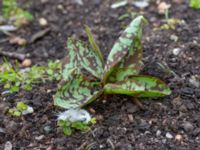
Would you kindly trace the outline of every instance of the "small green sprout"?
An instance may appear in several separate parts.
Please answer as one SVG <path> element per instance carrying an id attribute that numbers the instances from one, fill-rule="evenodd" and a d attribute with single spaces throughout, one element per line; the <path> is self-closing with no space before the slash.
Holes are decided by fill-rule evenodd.
<path id="1" fill-rule="evenodd" d="M 200 0 L 190 0 L 189 3 L 190 7 L 194 9 L 200 9 Z"/>
<path id="2" fill-rule="evenodd" d="M 90 130 L 90 127 L 88 126 L 96 124 L 96 118 L 91 118 L 89 113 L 85 110 L 81 109 L 70 109 L 64 112 L 59 114 L 58 119 L 57 125 L 63 130 L 63 132 L 66 136 L 70 136 L 73 132 L 77 130 L 79 131 L 86 132 Z"/>
<path id="3" fill-rule="evenodd" d="M 10 19 L 8 20 L 13 21 L 14 19 L 14 23 L 16 26 L 20 26 L 26 22 L 29 21 L 33 20 L 33 18 L 32 14 L 27 11 L 24 10 L 17 5 L 17 1 L 15 0 L 3 0 L 2 3 L 3 4 L 2 8 L 3 16 L 5 19 Z"/>
<path id="4" fill-rule="evenodd" d="M 155 77 L 148 76 L 139 74 L 142 66 L 142 46 L 141 42 L 142 34 L 142 28 L 146 21 L 143 16 L 139 16 L 133 20 L 118 39 L 113 46 L 109 55 L 106 62 L 102 59 L 103 57 L 99 49 L 99 48 L 95 42 L 91 32 L 87 26 L 86 29 L 86 33 L 89 39 L 90 47 L 86 45 L 80 41 L 72 39 L 68 39 L 68 43 L 67 46 L 68 50 L 68 54 L 65 59 L 64 67 L 63 72 L 63 79 L 54 98 L 54 104 L 58 106 L 62 107 L 66 109 L 78 108 L 90 103 L 98 98 L 102 94 L 122 94 L 140 98 L 141 97 L 161 97 L 169 95 L 171 92 L 168 86 L 162 81 Z"/>
<path id="5" fill-rule="evenodd" d="M 47 67 L 43 66 L 39 66 L 35 65 L 29 68 L 21 69 L 19 69 L 19 65 L 17 62 L 15 68 L 9 63 L 6 60 L 0 67 L 0 84 L 3 84 L 5 89 L 8 89 L 11 93 L 16 92 L 18 92 L 20 88 L 24 89 L 25 90 L 31 90 L 34 85 L 42 82 L 46 82 L 48 80 L 52 81 L 55 80 L 60 80 L 61 78 L 61 62 L 57 60 L 58 61 L 49 61 Z"/>
<path id="6" fill-rule="evenodd" d="M 12 108 L 8 110 L 8 114 L 9 114 L 14 117 L 21 117 L 19 116 L 24 115 L 29 114 L 34 112 L 32 111 L 34 111 L 32 107 L 29 106 L 22 102 L 18 102 L 16 108 Z"/>

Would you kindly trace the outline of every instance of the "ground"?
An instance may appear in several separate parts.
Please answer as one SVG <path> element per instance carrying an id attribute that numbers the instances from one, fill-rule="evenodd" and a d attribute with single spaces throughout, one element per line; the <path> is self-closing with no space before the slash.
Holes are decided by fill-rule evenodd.
<path id="1" fill-rule="evenodd" d="M 114 42 L 117 38 L 122 30 L 131 21 L 130 17 L 120 20 L 118 17 L 128 12 L 133 12 L 144 15 L 149 22 L 144 31 L 142 43 L 143 43 L 144 56 L 143 60 L 145 64 L 142 73 L 159 77 L 169 85 L 173 93 L 168 97 L 156 99 L 140 99 L 145 109 L 141 109 L 131 101 L 131 97 L 118 96 L 110 96 L 105 104 L 102 100 L 93 103 L 85 109 L 95 109 L 93 116 L 97 118 L 97 124 L 91 127 L 91 131 L 85 133 L 77 132 L 70 137 L 66 137 L 58 129 L 56 125 L 57 113 L 62 110 L 54 106 L 52 96 L 56 90 L 57 83 L 40 84 L 36 86 L 29 92 L 21 90 L 20 92 L 13 94 L 1 94 L 0 97 L 1 106 L 14 106 L 16 101 L 21 101 L 25 102 L 33 107 L 35 111 L 33 114 L 27 115 L 20 118 L 15 118 L 4 115 L 0 110 L 0 149 L 3 149 L 6 143 L 11 143 L 13 148 L 22 150 L 33 149 L 58 149 L 62 150 L 67 149 L 109 149 L 130 150 L 134 149 L 143 150 L 156 150 L 154 149 L 165 150 L 171 149 L 178 150 L 200 150 L 200 70 L 200 10 L 194 10 L 189 8 L 187 0 L 176 0 L 168 1 L 171 5 L 169 16 L 183 20 L 186 22 L 178 26 L 173 30 L 162 30 L 154 31 L 153 28 L 157 25 L 163 24 L 164 16 L 158 14 L 156 2 L 151 1 L 148 7 L 142 10 L 137 8 L 130 4 L 116 9 L 111 9 L 110 5 L 116 1 L 112 0 L 83 0 L 84 5 L 80 5 L 71 0 L 38 0 L 32 1 L 26 5 L 35 18 L 29 25 L 19 29 L 14 34 L 22 37 L 30 41 L 33 35 L 38 32 L 47 28 L 51 29 L 46 35 L 24 47 L 9 44 L 5 39 L 8 37 L 0 32 L 0 48 L 7 51 L 23 53 L 29 53 L 32 61 L 36 64 L 46 64 L 49 59 L 62 59 L 66 52 L 65 46 L 67 38 L 71 36 L 79 38 L 83 40 L 87 40 L 84 32 L 84 23 L 90 26 L 105 57 L 107 56 Z M 37 21 L 43 16 L 49 23 L 46 27 L 41 27 Z M 173 53 L 178 49 L 178 54 Z M 1 87 L 0 94 L 4 91 Z M 21 5 L 26 0 L 22 0 Z M 0 57 L 1 62 L 4 58 Z"/>

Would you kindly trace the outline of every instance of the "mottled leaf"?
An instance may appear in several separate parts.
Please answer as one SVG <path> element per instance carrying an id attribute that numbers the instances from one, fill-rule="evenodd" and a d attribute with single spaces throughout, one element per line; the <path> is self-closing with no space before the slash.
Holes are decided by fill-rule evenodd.
<path id="1" fill-rule="evenodd" d="M 63 63 L 64 61 L 63 66 L 63 70 L 62 75 L 64 80 L 69 80 L 69 78 L 72 72 L 77 72 L 75 71 L 79 72 L 80 71 L 81 67 L 80 63 L 79 62 L 78 57 L 76 53 L 76 49 L 77 49 L 74 43 L 74 40 L 70 38 L 69 38 L 67 42 L 67 55 L 65 57 Z M 78 69 L 79 67 L 80 69 Z"/>
<path id="2" fill-rule="evenodd" d="M 66 81 L 67 80 L 69 75 L 71 74 L 72 70 L 78 73 L 76 74 L 79 74 L 83 69 L 87 71 L 93 75 L 94 76 L 100 79 L 102 78 L 103 70 L 103 65 L 99 57 L 95 53 L 94 51 L 89 48 L 81 42 L 76 40 L 70 39 L 68 39 L 68 45 L 67 43 L 68 52 L 67 56 L 65 58 L 64 62 L 63 77 Z"/>
<path id="3" fill-rule="evenodd" d="M 79 62 L 83 68 L 89 72 L 96 77 L 100 79 L 102 78 L 103 74 L 103 65 L 100 59 L 92 49 L 86 46 L 86 45 L 79 41 L 76 42 L 77 50 L 76 48 L 76 53 L 78 57 Z"/>
<path id="4" fill-rule="evenodd" d="M 101 52 L 97 44 L 96 43 L 91 31 L 92 30 L 88 27 L 90 26 L 85 25 L 85 31 L 88 37 L 88 39 L 90 43 L 92 49 L 95 53 L 98 57 L 99 55 L 99 57 L 103 64 L 104 62 L 104 60 Z"/>
<path id="5" fill-rule="evenodd" d="M 127 67 L 127 74 L 130 75 L 130 68 L 132 68 L 133 72 L 132 74 L 136 74 L 139 72 L 141 64 L 141 46 L 140 42 L 142 31 L 142 26 L 146 21 L 143 16 L 139 16 L 132 21 L 119 38 L 112 48 L 107 60 L 105 67 L 105 71 L 104 80 L 107 80 L 108 77 L 112 72 L 113 71 L 119 68 L 122 68 L 125 72 L 126 70 Z M 122 77 L 119 77 L 124 79 L 126 76 Z"/>
<path id="6" fill-rule="evenodd" d="M 122 81 L 126 79 L 130 76 L 134 75 L 138 75 L 141 69 L 142 65 L 142 50 L 141 41 L 139 37 L 136 37 L 134 43 L 127 54 L 121 62 L 113 68 L 113 70 L 109 76 L 108 78 L 108 82 L 111 82 Z"/>
<path id="7" fill-rule="evenodd" d="M 99 83 L 97 82 L 88 81 L 83 75 L 79 74 L 75 74 L 73 75 L 74 79 L 70 81 L 66 81 L 58 90 L 55 96 L 54 97 L 54 104 L 61 107 L 68 109 L 80 107 L 84 106 L 84 105 L 89 103 L 96 99 L 102 92 L 103 91 L 99 90 Z"/>
<path id="8" fill-rule="evenodd" d="M 108 94 L 123 94 L 132 96 L 137 97 L 160 97 L 165 96 L 170 94 L 171 92 L 167 85 L 163 82 L 157 78 L 149 76 L 134 76 L 124 81 L 120 81 L 112 84 L 106 84 L 104 88 L 104 92 Z"/>

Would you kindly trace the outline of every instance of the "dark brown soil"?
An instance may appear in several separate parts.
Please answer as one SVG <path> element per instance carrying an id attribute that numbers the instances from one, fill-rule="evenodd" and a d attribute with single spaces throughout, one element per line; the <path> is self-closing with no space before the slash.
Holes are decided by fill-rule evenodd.
<path id="1" fill-rule="evenodd" d="M 15 94 L 4 94 L 0 95 L 0 109 L 5 106 L 11 107 L 15 105 L 17 101 L 23 101 L 32 106 L 35 110 L 33 114 L 24 116 L 20 118 L 14 118 L 5 115 L 0 111 L 0 149 L 4 149 L 5 144 L 9 141 L 12 145 L 14 149 L 26 150 L 33 149 L 61 150 L 86 149 L 108 149 L 131 150 L 135 149 L 140 150 L 199 150 L 200 148 L 200 36 L 200 11 L 189 8 L 187 2 L 183 0 L 178 0 L 168 1 L 172 6 L 170 10 L 170 16 L 184 20 L 185 24 L 177 26 L 175 30 L 171 30 L 153 31 L 154 24 L 162 24 L 164 17 L 158 14 L 156 2 L 151 2 L 149 6 L 143 10 L 134 7 L 129 5 L 116 9 L 111 9 L 110 5 L 116 1 L 112 0 L 84 0 L 84 6 L 79 5 L 71 0 L 36 0 L 30 2 L 28 7 L 35 17 L 35 21 L 13 33 L 26 39 L 29 41 L 34 34 L 46 28 L 50 28 L 50 32 L 33 43 L 29 43 L 26 47 L 21 47 L 4 42 L 0 43 L 0 48 L 6 51 L 25 53 L 29 53 L 32 61 L 37 64 L 46 64 L 49 59 L 62 59 L 65 54 L 65 44 L 68 37 L 73 36 L 86 41 L 83 24 L 88 24 L 91 28 L 102 50 L 105 57 L 106 57 L 113 43 L 119 35 L 121 30 L 130 22 L 131 18 L 127 18 L 121 21 L 117 18 L 129 10 L 142 14 L 149 20 L 149 24 L 145 29 L 143 38 L 144 56 L 144 60 L 145 66 L 143 70 L 143 74 L 150 74 L 161 78 L 169 85 L 173 92 L 170 96 L 156 100 L 148 99 L 141 100 L 145 109 L 141 110 L 132 102 L 130 97 L 118 96 L 111 96 L 105 104 L 101 101 L 92 103 L 88 108 L 91 107 L 97 112 L 93 115 L 98 118 L 98 123 L 91 127 L 92 131 L 85 133 L 77 132 L 70 137 L 66 137 L 57 129 L 56 122 L 57 115 L 60 110 L 53 105 L 52 95 L 55 93 L 57 83 L 42 84 L 35 87 L 31 92 L 21 91 Z M 48 21 L 48 27 L 41 27 L 37 21 L 42 17 L 46 18 Z M 179 48 L 180 52 L 177 56 L 172 53 L 174 48 Z M 0 41 L 8 37 L 0 32 Z M 168 68 L 163 69 L 160 65 L 167 64 Z M 177 41 L 172 40 L 174 36 L 178 37 Z M 2 94 L 3 90 L 1 87 L 0 91 Z M 1 62 L 4 58 L 0 57 Z M 196 81 L 192 80 L 195 76 Z"/>

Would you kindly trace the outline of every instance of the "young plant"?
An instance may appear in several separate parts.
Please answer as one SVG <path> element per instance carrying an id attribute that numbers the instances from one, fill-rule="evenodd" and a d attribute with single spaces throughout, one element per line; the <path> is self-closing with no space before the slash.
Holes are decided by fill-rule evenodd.
<path id="1" fill-rule="evenodd" d="M 8 110 L 8 114 L 14 117 L 21 117 L 19 116 L 24 115 L 29 114 L 34 112 L 33 108 L 30 106 L 29 106 L 22 102 L 18 102 L 16 108 L 12 108 Z"/>
<path id="2" fill-rule="evenodd" d="M 9 63 L 6 60 L 0 67 L 0 84 L 4 85 L 4 88 L 9 90 L 11 93 L 19 91 L 20 87 L 25 90 L 31 90 L 33 86 L 34 85 L 39 83 L 44 82 L 48 80 L 52 81 L 55 80 L 60 80 L 61 78 L 61 63 L 58 61 L 49 61 L 47 67 L 43 66 L 39 66 L 35 65 L 29 68 L 24 69 L 20 69 L 18 63 L 16 63 L 16 67 L 14 67 Z"/>
<path id="3" fill-rule="evenodd" d="M 189 3 L 190 7 L 194 9 L 200 9 L 200 0 L 190 0 Z"/>
<path id="4" fill-rule="evenodd" d="M 15 0 L 3 0 L 2 3 L 3 4 L 2 8 L 3 16 L 5 19 L 9 19 L 10 21 L 14 21 L 14 24 L 18 26 L 19 26 L 27 22 L 28 21 L 33 20 L 33 18 L 32 14 L 27 11 L 24 10 L 17 5 L 17 1 Z"/>
<path id="5" fill-rule="evenodd" d="M 165 96 L 170 94 L 171 92 L 167 85 L 158 78 L 144 75 L 139 75 L 141 69 L 142 63 L 142 44 L 141 46 L 142 28 L 146 21 L 143 16 L 139 16 L 133 20 L 118 39 L 113 46 L 109 55 L 106 62 L 104 62 L 103 57 L 91 33 L 90 29 L 86 25 L 86 33 L 89 39 L 90 47 L 87 46 L 80 41 L 72 39 L 68 39 L 68 43 L 67 46 L 68 50 L 68 54 L 65 59 L 65 62 L 63 72 L 63 79 L 54 98 L 54 104 L 63 108 L 68 109 L 79 107 L 81 107 L 93 101 L 103 93 L 106 94 L 122 94 L 137 97 L 160 97 Z"/>
<path id="6" fill-rule="evenodd" d="M 89 131 L 90 128 L 88 127 L 91 125 L 96 124 L 96 118 L 91 118 L 90 114 L 85 110 L 81 109 L 70 109 L 66 111 L 59 114 L 58 117 L 58 123 L 57 121 L 58 126 L 62 129 L 64 134 L 67 136 L 71 135 L 73 131 L 78 130 L 85 132 L 85 131 Z"/>

